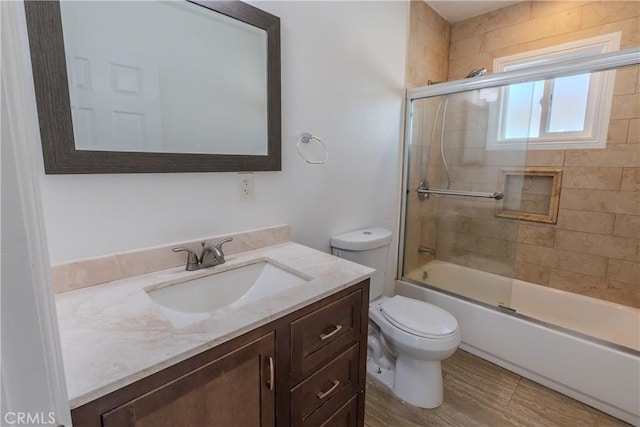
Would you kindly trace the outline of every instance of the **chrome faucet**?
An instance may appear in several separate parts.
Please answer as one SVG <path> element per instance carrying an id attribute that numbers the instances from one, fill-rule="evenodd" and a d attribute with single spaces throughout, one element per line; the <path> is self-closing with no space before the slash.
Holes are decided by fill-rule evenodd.
<path id="1" fill-rule="evenodd" d="M 433 248 L 426 247 L 421 245 L 421 246 L 418 247 L 418 252 L 421 253 L 425 253 L 430 255 L 434 257 L 436 257 L 436 250 Z"/>
<path id="2" fill-rule="evenodd" d="M 191 249 L 184 247 L 179 247 L 171 249 L 174 252 L 181 252 L 183 251 L 188 253 L 186 268 L 187 271 L 192 271 L 215 266 L 225 263 L 225 256 L 222 249 L 222 245 L 233 240 L 232 238 L 226 238 L 214 245 L 205 247 L 205 241 L 201 242 L 203 249 L 200 257 Z"/>

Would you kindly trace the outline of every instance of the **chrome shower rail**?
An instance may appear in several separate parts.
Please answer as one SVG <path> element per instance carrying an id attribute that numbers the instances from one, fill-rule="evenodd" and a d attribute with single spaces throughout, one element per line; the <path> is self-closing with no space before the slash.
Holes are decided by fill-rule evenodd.
<path id="1" fill-rule="evenodd" d="M 428 195 L 433 194 L 442 195 L 463 196 L 470 197 L 489 198 L 497 200 L 503 199 L 504 195 L 500 192 L 488 193 L 490 192 L 475 192 L 463 191 L 440 189 L 423 189 L 421 188 L 416 190 L 420 194 L 424 194 Z"/>
<path id="2" fill-rule="evenodd" d="M 559 61 L 532 67 L 496 73 L 492 73 L 470 79 L 462 79 L 450 82 L 445 82 L 435 85 L 419 87 L 407 90 L 407 101 L 423 98 L 469 91 L 486 88 L 502 86 L 530 81 L 550 79 L 557 77 L 594 72 L 604 71 L 627 66 L 634 66 L 640 64 L 640 50 L 637 46 L 626 49 L 612 52 L 595 54 L 588 57 Z"/>

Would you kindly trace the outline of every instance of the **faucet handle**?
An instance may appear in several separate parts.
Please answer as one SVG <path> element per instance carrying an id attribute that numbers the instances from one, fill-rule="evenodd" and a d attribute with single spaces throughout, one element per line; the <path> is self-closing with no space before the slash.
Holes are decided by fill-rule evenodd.
<path id="1" fill-rule="evenodd" d="M 188 254 L 187 262 L 186 266 L 186 270 L 190 271 L 197 270 L 199 266 L 199 262 L 198 257 L 194 251 L 188 248 L 184 247 L 171 248 L 173 252 L 187 252 Z"/>
<path id="2" fill-rule="evenodd" d="M 222 245 L 229 242 L 233 241 L 233 238 L 226 238 L 217 243 L 215 246 L 217 248 L 221 251 L 222 251 Z"/>

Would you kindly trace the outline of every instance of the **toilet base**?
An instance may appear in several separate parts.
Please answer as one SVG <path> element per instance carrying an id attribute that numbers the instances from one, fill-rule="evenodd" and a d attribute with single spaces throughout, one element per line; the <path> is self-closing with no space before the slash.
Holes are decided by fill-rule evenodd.
<path id="1" fill-rule="evenodd" d="M 389 389 L 392 393 L 405 402 L 421 408 L 433 409 L 441 405 L 443 401 L 443 387 L 441 365 L 440 361 L 419 361 L 401 358 L 396 361 L 394 369 L 386 369 L 375 362 L 372 357 L 367 357 L 367 373 L 370 377 Z"/>
<path id="2" fill-rule="evenodd" d="M 367 374 L 372 378 L 383 385 L 390 390 L 393 391 L 393 387 L 394 383 L 395 373 L 394 369 L 386 369 L 378 364 L 370 357 L 368 357 L 366 366 Z"/>
<path id="3" fill-rule="evenodd" d="M 440 406 L 443 401 L 443 386 L 441 364 L 440 360 L 432 361 L 428 361 L 399 357 L 396 362 L 393 390 L 394 394 L 406 402 L 419 407 L 431 409 Z"/>

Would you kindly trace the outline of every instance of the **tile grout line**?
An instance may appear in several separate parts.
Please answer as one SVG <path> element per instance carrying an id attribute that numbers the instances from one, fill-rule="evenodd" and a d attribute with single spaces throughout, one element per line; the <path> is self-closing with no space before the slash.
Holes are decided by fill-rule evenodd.
<path id="1" fill-rule="evenodd" d="M 509 401 L 506 406 L 509 407 L 510 407 L 517 390 L 520 385 L 523 378 L 520 376 L 518 376 L 518 382 L 517 382 L 509 399 Z"/>

